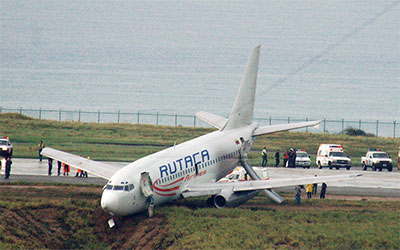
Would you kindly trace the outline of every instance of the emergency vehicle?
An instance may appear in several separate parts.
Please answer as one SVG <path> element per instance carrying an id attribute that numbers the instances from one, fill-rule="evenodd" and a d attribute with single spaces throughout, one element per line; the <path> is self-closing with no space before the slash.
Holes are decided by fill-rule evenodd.
<path id="1" fill-rule="evenodd" d="M 387 168 L 388 171 L 391 172 L 393 167 L 392 159 L 390 159 L 389 155 L 385 152 L 381 151 L 380 149 L 370 148 L 365 157 L 361 157 L 361 162 L 364 172 L 369 167 L 371 167 L 374 172 L 375 172 L 378 168 L 380 172 L 383 168 Z"/>
<path id="2" fill-rule="evenodd" d="M 2 137 L 4 138 L 0 138 L 0 171 L 4 165 L 5 166 L 6 159 L 9 157 L 12 157 L 13 149 L 13 147 L 9 139 L 9 137 Z"/>
<path id="3" fill-rule="evenodd" d="M 7 158 L 9 155 L 11 158 L 13 151 L 13 147 L 10 141 L 9 137 L 2 137 L 4 138 L 0 138 L 0 157 L 3 158 Z"/>
<path id="4" fill-rule="evenodd" d="M 329 167 L 329 169 L 335 168 L 337 169 L 341 168 L 345 168 L 350 171 L 351 165 L 351 160 L 345 153 L 342 146 L 338 144 L 321 144 L 317 152 L 316 163 L 318 168 L 322 169 L 324 167 Z"/>
<path id="5" fill-rule="evenodd" d="M 224 182 L 229 182 L 242 181 L 251 180 L 251 177 L 247 174 L 246 170 L 242 167 L 236 167 L 235 169 L 223 178 L 218 181 L 219 183 Z M 260 178 L 264 180 L 268 180 L 269 179 L 268 174 L 266 169 L 261 167 L 253 167 L 253 168 Z"/>
<path id="6" fill-rule="evenodd" d="M 308 154 L 305 150 L 297 150 L 296 153 L 295 167 L 301 167 L 310 169 L 311 161 Z"/>

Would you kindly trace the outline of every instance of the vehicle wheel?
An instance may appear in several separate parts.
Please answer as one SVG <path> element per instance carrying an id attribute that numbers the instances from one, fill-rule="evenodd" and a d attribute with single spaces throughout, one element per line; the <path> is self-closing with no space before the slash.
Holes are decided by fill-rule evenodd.
<path id="1" fill-rule="evenodd" d="M 328 163 L 329 169 L 333 169 L 332 168 L 331 162 Z"/>
<path id="2" fill-rule="evenodd" d="M 382 171 L 382 167 L 379 167 L 379 171 Z"/>
<path id="3" fill-rule="evenodd" d="M 392 172 L 392 166 L 390 166 L 386 169 L 388 169 L 388 172 Z"/>
<path id="4" fill-rule="evenodd" d="M 347 170 L 350 170 L 351 167 L 346 167 Z"/>
<path id="5" fill-rule="evenodd" d="M 372 166 L 372 170 L 375 171 L 376 171 L 376 167 L 374 166 Z"/>
<path id="6" fill-rule="evenodd" d="M 321 163 L 319 162 L 318 161 L 317 167 L 320 169 L 322 169 Z"/>
<path id="7" fill-rule="evenodd" d="M 363 163 L 362 165 L 363 171 L 367 171 L 367 166 Z"/>
<path id="8" fill-rule="evenodd" d="M 310 166 L 308 166 L 307 169 L 310 169 Z"/>
<path id="9" fill-rule="evenodd" d="M 339 170 L 340 168 L 341 167 L 336 167 L 336 170 Z"/>

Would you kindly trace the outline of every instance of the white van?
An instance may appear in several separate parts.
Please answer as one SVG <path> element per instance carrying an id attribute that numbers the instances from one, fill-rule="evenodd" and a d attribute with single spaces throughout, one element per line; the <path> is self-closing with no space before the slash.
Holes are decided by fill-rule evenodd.
<path id="1" fill-rule="evenodd" d="M 338 169 L 342 167 L 348 169 L 346 170 L 350 170 L 351 166 L 351 160 L 345 153 L 341 145 L 337 144 L 321 144 L 319 147 L 317 154 L 316 161 L 317 167 L 321 169 L 324 167 L 329 167 L 330 169 L 334 168 Z"/>

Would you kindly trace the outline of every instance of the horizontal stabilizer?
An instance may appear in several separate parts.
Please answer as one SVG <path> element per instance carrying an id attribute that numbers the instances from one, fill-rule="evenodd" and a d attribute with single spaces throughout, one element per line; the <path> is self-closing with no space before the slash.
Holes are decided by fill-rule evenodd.
<path id="1" fill-rule="evenodd" d="M 120 169 L 117 167 L 98 162 L 85 158 L 51 148 L 47 147 L 42 150 L 41 154 L 47 157 L 64 163 L 76 168 L 78 168 L 105 179 L 109 180 L 113 174 Z"/>
<path id="2" fill-rule="evenodd" d="M 219 129 L 223 128 L 225 125 L 227 121 L 227 119 L 223 117 L 210 113 L 203 111 L 201 111 L 196 113 L 196 117 L 209 124 Z"/>
<path id="3" fill-rule="evenodd" d="M 302 122 L 298 123 L 282 124 L 269 126 L 265 126 L 257 128 L 254 132 L 253 135 L 256 136 L 273 133 L 277 132 L 286 131 L 294 129 L 303 128 L 307 127 L 314 126 L 318 125 L 321 121 L 311 121 L 309 122 Z"/>

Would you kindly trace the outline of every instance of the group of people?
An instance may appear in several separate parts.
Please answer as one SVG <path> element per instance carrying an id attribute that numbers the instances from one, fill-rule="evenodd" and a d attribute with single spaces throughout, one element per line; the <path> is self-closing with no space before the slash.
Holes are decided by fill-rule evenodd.
<path id="1" fill-rule="evenodd" d="M 291 167 L 295 167 L 296 155 L 296 150 L 292 148 L 290 149 L 284 153 L 283 158 L 283 167 L 287 167 L 285 166 Z M 267 151 L 266 147 L 264 147 L 261 153 L 262 157 L 262 161 L 261 165 L 262 167 L 266 167 L 268 162 L 268 158 Z M 275 153 L 275 167 L 279 167 L 280 161 L 280 152 L 278 148 L 277 151 Z"/>
<path id="2" fill-rule="evenodd" d="M 60 176 L 61 174 L 61 167 L 63 171 L 63 176 L 69 176 L 70 171 L 70 167 L 68 164 L 57 161 L 58 168 L 57 175 Z M 82 177 L 87 178 L 88 176 L 87 172 L 82 170 L 78 168 L 75 177 Z M 48 159 L 48 175 L 50 176 L 52 175 L 53 159 L 49 158 Z"/>
<path id="3" fill-rule="evenodd" d="M 301 189 L 304 189 L 306 190 L 308 200 L 309 199 L 311 199 L 313 195 L 317 195 L 318 184 L 316 183 L 312 184 L 308 184 L 307 183 L 306 188 L 303 187 L 305 186 L 296 186 L 295 189 L 295 196 L 296 204 L 300 204 L 301 200 Z M 325 196 L 327 188 L 327 184 L 325 182 L 321 184 L 320 199 L 325 199 Z"/>
<path id="4" fill-rule="evenodd" d="M 57 176 L 60 176 L 61 174 L 61 169 L 62 167 L 63 176 L 69 176 L 70 171 L 70 167 L 68 164 L 58 161 L 57 160 L 57 165 L 58 167 L 57 172 Z M 45 146 L 41 140 L 38 146 L 39 161 L 41 162 L 43 158 L 41 153 Z M 80 169 L 77 169 L 77 173 L 76 173 L 75 177 L 83 177 L 87 178 L 88 176 L 87 172 Z M 52 174 L 53 163 L 53 159 L 49 158 L 48 159 L 48 175 L 51 176 Z"/>

